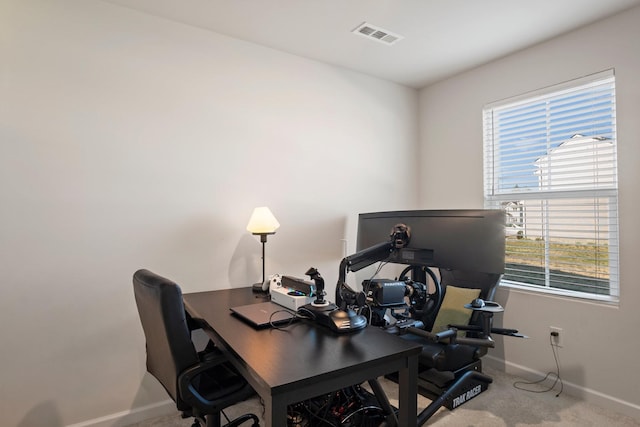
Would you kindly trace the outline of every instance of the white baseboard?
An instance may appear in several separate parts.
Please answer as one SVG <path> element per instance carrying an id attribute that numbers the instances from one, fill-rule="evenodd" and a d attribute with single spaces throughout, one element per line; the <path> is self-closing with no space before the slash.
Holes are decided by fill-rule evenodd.
<path id="1" fill-rule="evenodd" d="M 123 427 L 152 418 L 168 415 L 177 412 L 175 404 L 172 400 L 168 399 L 157 403 L 116 413 L 71 425 L 65 427 Z"/>
<path id="2" fill-rule="evenodd" d="M 572 396 L 585 401 L 630 417 L 640 420 L 640 406 L 606 394 L 575 384 L 563 380 L 564 392 Z M 541 377 L 546 375 L 538 371 L 497 358 L 490 355 L 486 355 L 483 360 L 487 366 L 513 375 L 524 377 L 529 377 L 533 375 Z"/>

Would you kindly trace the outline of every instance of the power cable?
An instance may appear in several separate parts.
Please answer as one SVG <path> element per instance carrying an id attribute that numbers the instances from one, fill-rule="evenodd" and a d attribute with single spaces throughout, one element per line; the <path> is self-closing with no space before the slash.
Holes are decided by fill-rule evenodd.
<path id="1" fill-rule="evenodd" d="M 555 389 L 556 384 L 560 383 L 560 391 L 554 396 L 558 398 L 563 391 L 563 383 L 562 379 L 560 375 L 560 369 L 559 365 L 558 356 L 556 352 L 556 347 L 553 343 L 553 336 L 551 333 L 549 336 L 550 344 L 554 358 L 556 366 L 556 372 L 548 372 L 545 377 L 540 380 L 531 382 L 517 381 L 513 383 L 514 388 L 525 391 L 535 393 L 545 393 Z M 542 390 L 536 390 L 525 388 L 520 385 L 534 385 L 542 383 L 552 376 L 556 377 L 553 383 L 549 388 Z"/>

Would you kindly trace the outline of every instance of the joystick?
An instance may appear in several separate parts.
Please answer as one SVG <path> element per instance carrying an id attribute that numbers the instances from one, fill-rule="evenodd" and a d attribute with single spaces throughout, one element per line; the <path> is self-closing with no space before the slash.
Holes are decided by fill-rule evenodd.
<path id="1" fill-rule="evenodd" d="M 324 326 L 328 327 L 336 332 L 343 333 L 362 329 L 367 326 L 367 318 L 350 309 L 343 310 L 339 308 L 325 299 L 324 280 L 316 268 L 312 267 L 305 273 L 314 281 L 316 290 L 316 299 L 312 302 L 302 307 L 301 310 L 311 314 L 316 322 Z"/>

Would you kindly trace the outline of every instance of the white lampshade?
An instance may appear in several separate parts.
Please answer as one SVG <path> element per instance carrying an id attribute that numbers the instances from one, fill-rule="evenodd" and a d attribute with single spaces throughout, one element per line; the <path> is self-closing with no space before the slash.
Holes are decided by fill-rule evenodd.
<path id="1" fill-rule="evenodd" d="M 272 234 L 281 226 L 268 207 L 259 207 L 254 209 L 248 224 L 246 229 L 253 234 Z"/>

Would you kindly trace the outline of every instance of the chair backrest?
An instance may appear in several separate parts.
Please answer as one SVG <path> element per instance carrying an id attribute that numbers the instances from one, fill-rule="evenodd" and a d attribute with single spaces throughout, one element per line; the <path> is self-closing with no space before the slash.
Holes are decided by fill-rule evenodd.
<path id="1" fill-rule="evenodd" d="M 446 292 L 446 286 L 450 285 L 462 288 L 480 289 L 480 293 L 479 298 L 489 301 L 493 300 L 496 291 L 503 274 L 497 273 L 467 272 L 465 271 L 440 269 L 441 283 L 444 295 Z M 481 325 L 480 317 L 480 313 L 474 311 L 468 324 L 475 325 Z"/>
<path id="2" fill-rule="evenodd" d="M 443 288 L 443 293 L 446 293 L 446 286 L 451 285 L 463 288 L 481 289 L 479 298 L 490 301 L 494 298 L 495 292 L 499 284 L 503 274 L 495 273 L 467 272 L 466 271 L 454 270 L 440 269 L 441 285 Z"/>
<path id="3" fill-rule="evenodd" d="M 198 356 L 190 335 L 183 303 L 181 288 L 175 283 L 144 269 L 135 272 L 133 276 L 133 285 L 136 303 L 146 339 L 147 369 L 164 387 L 175 402 L 180 411 L 189 408 L 179 396 L 177 380 L 179 374 L 187 368 L 198 363 Z"/>
<path id="4" fill-rule="evenodd" d="M 503 274 L 495 273 L 469 272 L 465 271 L 444 269 L 439 269 L 440 281 L 442 291 L 441 302 L 444 300 L 444 296 L 448 285 L 454 286 L 459 288 L 478 289 L 480 290 L 479 298 L 490 301 L 494 298 L 495 293 Z M 440 308 L 439 307 L 423 318 L 423 321 L 427 330 L 431 330 Z M 468 324 L 478 324 L 480 315 L 477 313 L 473 313 Z"/>

